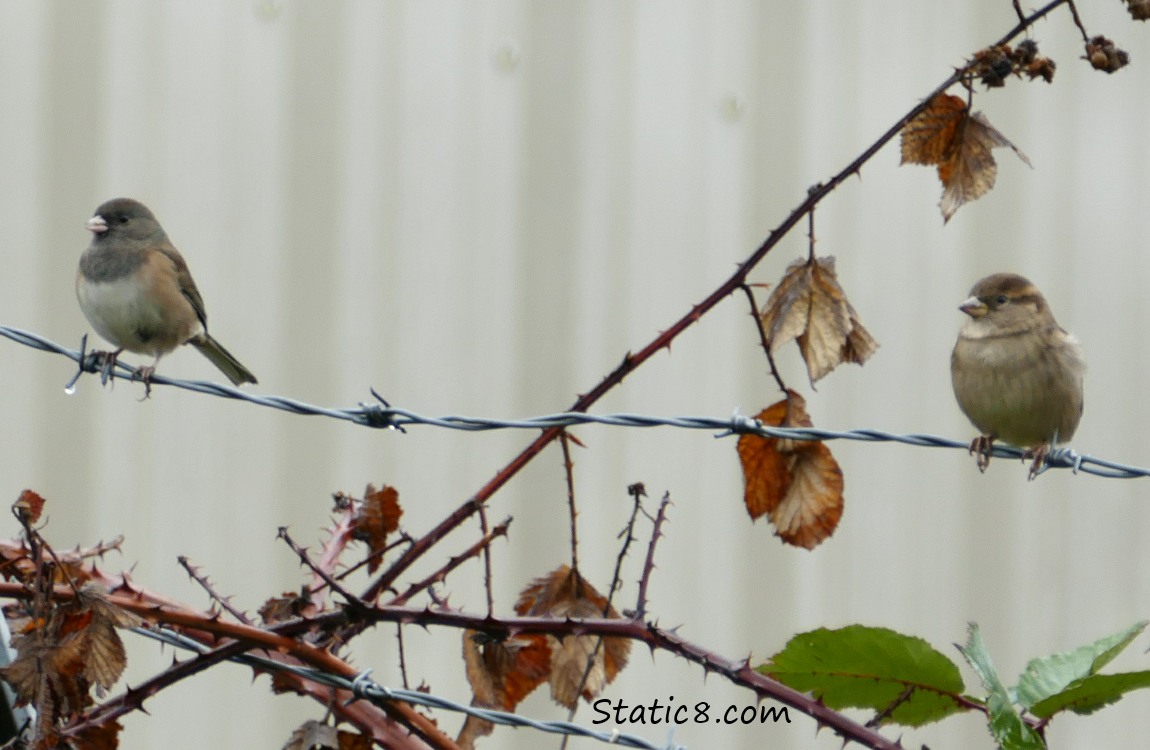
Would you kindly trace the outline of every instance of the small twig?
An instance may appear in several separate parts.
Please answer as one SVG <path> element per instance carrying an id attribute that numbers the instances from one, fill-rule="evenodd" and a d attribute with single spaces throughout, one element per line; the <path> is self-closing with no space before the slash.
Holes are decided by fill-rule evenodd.
<path id="1" fill-rule="evenodd" d="M 808 222 L 808 263 L 813 265 L 816 259 L 815 248 L 816 243 L 815 234 L 815 225 L 814 221 L 816 206 L 812 206 L 807 214 Z"/>
<path id="2" fill-rule="evenodd" d="M 427 627 L 433 625 L 476 630 L 502 640 L 519 633 L 542 633 L 566 638 L 576 629 L 582 634 L 628 638 L 685 659 L 753 691 L 756 695 L 792 706 L 844 737 L 873 748 L 896 750 L 902 746 L 814 699 L 755 671 L 746 661 L 730 661 L 653 624 L 634 619 L 525 617 L 501 618 L 453 611 L 445 608 L 414 608 L 376 605 L 354 615 L 364 624 L 403 623 Z M 358 672 L 332 654 L 292 639 L 300 634 L 314 630 L 329 632 L 352 625 L 352 614 L 343 608 L 312 617 L 280 622 L 263 629 L 227 622 L 203 613 L 174 610 L 163 604 L 157 604 L 155 596 L 137 587 L 126 593 L 111 592 L 109 600 L 154 622 L 165 623 L 210 646 L 223 638 L 236 640 L 194 659 L 177 665 L 172 669 L 187 670 L 185 677 L 250 650 L 294 656 L 298 661 L 344 676 L 355 677 Z M 35 595 L 22 584 L 0 581 L 0 597 L 27 600 Z M 157 690 L 142 691 L 139 685 L 123 697 L 136 706 Z M 84 724 L 90 726 L 109 718 L 100 712 L 108 708 L 108 702 L 88 713 Z M 49 594 L 56 600 L 67 601 L 75 598 L 75 593 L 66 587 L 54 587 Z M 417 717 L 398 714 L 398 707 L 387 706 L 391 717 L 410 726 Z M 65 730 L 70 737 L 79 729 L 75 723 Z"/>
<path id="3" fill-rule="evenodd" d="M 405 647 L 403 633 L 403 623 L 396 623 L 396 634 L 398 649 L 398 653 L 399 669 L 401 677 L 401 681 L 405 689 L 409 689 L 408 675 L 406 669 Z"/>
<path id="4" fill-rule="evenodd" d="M 1074 24 L 1076 25 L 1082 35 L 1084 43 L 1089 43 L 1090 37 L 1080 17 L 1074 0 L 1065 0 L 1073 19 Z"/>
<path id="5" fill-rule="evenodd" d="M 758 697 L 771 699 L 795 708 L 841 736 L 869 747 L 899 750 L 902 745 L 828 707 L 816 698 L 793 689 L 754 670 L 747 661 L 729 660 L 682 638 L 674 632 L 639 620 L 610 618 L 596 619 L 581 619 L 538 617 L 495 618 L 442 610 L 400 608 L 394 611 L 388 607 L 375 606 L 366 615 L 366 619 L 374 621 L 402 621 L 426 626 L 437 625 L 476 630 L 500 641 L 519 633 L 545 633 L 560 638 L 570 636 L 574 626 L 585 635 L 629 638 L 680 657 L 755 693 Z M 331 620 L 346 617 L 343 613 L 333 613 L 292 626 L 297 628 L 322 626 Z"/>
<path id="6" fill-rule="evenodd" d="M 337 582 L 342 579 L 336 573 L 336 568 L 343 553 L 356 538 L 357 522 L 364 502 L 341 492 L 333 493 L 334 510 L 339 513 L 333 526 L 328 530 L 329 538 L 324 544 L 316 566 Z M 318 594 L 326 585 L 326 581 L 321 577 L 309 590 L 310 595 Z"/>
<path id="7" fill-rule="evenodd" d="M 312 561 L 305 550 L 296 544 L 290 535 L 286 527 L 279 527 L 277 537 L 285 542 L 299 558 L 301 562 L 319 576 L 330 589 L 342 596 L 350 607 L 361 608 L 366 606 L 365 602 L 358 597 L 348 591 L 326 571 Z"/>
<path id="8" fill-rule="evenodd" d="M 1012 0 L 1012 3 L 1020 22 L 1025 22 L 1026 18 L 1024 13 L 1021 7 L 1019 0 Z"/>
<path id="9" fill-rule="evenodd" d="M 584 412 L 617 386 L 632 372 L 657 353 L 667 349 L 676 338 L 746 282 L 747 276 L 802 218 L 806 213 L 851 176 L 856 174 L 884 146 L 898 135 L 906 124 L 926 109 L 933 97 L 949 88 L 961 78 L 961 71 L 955 71 L 920 103 L 912 107 L 858 156 L 827 181 L 823 182 L 800 203 L 736 269 L 728 279 L 638 351 L 627 353 L 620 364 L 610 372 L 595 386 L 576 399 L 569 411 Z M 367 601 L 373 601 L 375 595 L 387 588 L 441 539 L 457 528 L 483 504 L 516 475 L 562 432 L 559 428 L 549 428 L 544 431 L 474 494 L 420 538 L 373 583 L 363 597 Z M 1048 7 L 1037 12 L 1003 38 L 1001 45 L 1066 0 L 1055 0 Z"/>
<path id="10" fill-rule="evenodd" d="M 325 649 L 304 642 L 281 633 L 279 625 L 284 625 L 283 630 L 291 630 L 284 624 L 263 628 L 228 622 L 196 612 L 173 610 L 112 594 L 109 598 L 121 606 L 151 621 L 166 623 L 186 635 L 212 646 L 224 639 L 232 639 L 236 642 L 210 652 L 205 657 L 211 656 L 210 665 L 253 649 L 263 651 L 269 658 L 290 659 L 349 678 L 357 676 L 359 671 Z M 394 701 L 380 707 L 393 719 L 405 725 L 434 747 L 446 749 L 458 747 L 428 720 L 409 706 Z M 386 729 L 378 721 L 364 727 L 369 730 Z M 350 617 L 349 608 L 338 610 L 345 617 Z M 238 647 L 235 651 L 228 650 L 230 645 Z M 63 589 L 57 588 L 53 591 L 58 595 Z"/>
<path id="11" fill-rule="evenodd" d="M 31 590 L 37 594 L 36 601 L 40 599 L 39 595 L 43 588 L 43 555 L 41 551 L 38 537 L 33 530 L 29 518 L 24 512 L 13 506 L 12 513 L 24 529 L 25 541 L 23 546 L 27 546 L 27 554 L 33 565 L 34 578 Z M 28 587 L 27 581 L 21 580 L 22 585 Z"/>
<path id="12" fill-rule="evenodd" d="M 43 554 L 46 552 L 52 559 L 56 568 L 65 579 L 66 583 L 75 593 L 79 598 L 80 589 L 71 573 L 61 561 L 52 547 L 32 525 L 27 516 L 19 512 L 14 513 L 24 529 L 30 548 L 33 552 L 33 561 L 36 571 L 36 589 L 40 591 L 45 589 L 50 590 L 53 585 L 52 578 L 43 576 L 44 566 Z"/>
<path id="13" fill-rule="evenodd" d="M 783 394 L 787 392 L 787 388 L 779 372 L 773 357 L 769 340 L 760 315 L 753 291 L 749 284 L 743 283 L 740 287 L 747 297 L 751 308 L 751 315 L 756 324 L 759 335 L 761 345 L 766 355 L 770 368 L 771 374 Z"/>
<path id="14" fill-rule="evenodd" d="M 617 537 L 623 540 L 616 562 L 610 585 L 602 613 L 603 617 L 608 617 L 612 608 L 612 601 L 621 584 L 621 569 L 630 545 L 635 539 L 634 530 L 637 519 L 642 509 L 641 498 L 646 496 L 645 486 L 638 482 L 628 486 L 627 491 L 633 500 L 632 512 L 624 528 Z M 604 644 L 603 636 L 598 636 L 591 652 L 587 658 L 585 667 L 579 682 L 576 694 L 582 694 Z M 572 721 L 578 707 L 577 702 L 569 708 L 567 720 Z M 568 739 L 565 735 L 560 745 L 561 750 L 566 748 Z"/>
<path id="15" fill-rule="evenodd" d="M 577 575 L 579 571 L 578 557 L 577 508 L 575 500 L 575 493 L 573 471 L 573 465 L 569 445 L 570 437 L 568 431 L 564 430 L 559 433 L 559 440 L 562 452 L 564 470 L 566 482 L 570 532 L 571 568 Z"/>
<path id="16" fill-rule="evenodd" d="M 76 735 L 89 728 L 103 725 L 128 713 L 142 709 L 144 701 L 178 682 L 199 673 L 207 668 L 251 649 L 250 645 L 238 642 L 231 642 L 189 660 L 174 663 L 166 669 L 148 678 L 119 695 L 109 698 L 75 718 L 62 732 L 63 736 Z"/>
<path id="17" fill-rule="evenodd" d="M 487 611 L 488 615 L 494 615 L 493 592 L 492 559 L 491 554 L 490 545 L 485 545 L 482 552 L 484 567 L 484 584 Z M 486 506 L 479 508 L 479 516 L 481 528 L 481 532 L 485 538 L 490 532 Z"/>
<path id="18" fill-rule="evenodd" d="M 332 576 L 337 580 L 343 580 L 353 573 L 362 568 L 381 558 L 391 551 L 405 544 L 410 545 L 414 539 L 405 532 L 400 532 L 400 536 L 394 541 L 388 544 L 383 548 L 375 551 L 363 559 L 346 569 Z"/>
<path id="19" fill-rule="evenodd" d="M 630 545 L 636 540 L 634 532 L 636 522 L 642 510 L 642 498 L 647 496 L 644 483 L 637 482 L 627 487 L 627 494 L 632 498 L 633 504 L 631 514 L 624 528 L 616 537 L 623 540 L 617 556 L 610 587 L 602 613 L 605 617 L 609 613 L 614 595 L 620 589 L 622 577 L 621 573 L 623 562 L 629 550 Z"/>
<path id="20" fill-rule="evenodd" d="M 446 579 L 447 575 L 466 561 L 476 556 L 496 538 L 506 536 L 510 524 L 513 519 L 510 516 L 461 553 L 452 557 L 439 569 L 420 581 L 412 585 L 404 592 L 396 596 L 389 604 L 393 606 L 401 605 L 409 600 L 417 594 Z"/>
<path id="21" fill-rule="evenodd" d="M 640 620 L 644 619 L 646 615 L 647 595 L 648 584 L 654 569 L 654 555 L 657 542 L 662 536 L 661 529 L 666 519 L 666 511 L 671 502 L 669 492 L 665 492 L 652 525 L 652 535 L 649 543 L 641 577 L 639 581 L 635 613 L 634 618 Z"/>
<path id="22" fill-rule="evenodd" d="M 72 550 L 71 554 L 80 559 L 94 558 L 95 557 L 101 558 L 109 552 L 114 551 L 120 552 L 125 537 L 121 534 L 106 542 L 101 541 L 90 547 L 82 549 L 78 545 Z"/>
<path id="23" fill-rule="evenodd" d="M 283 661 L 289 660 L 276 650 L 265 650 L 250 642 L 236 640 L 203 652 L 191 660 L 176 663 L 154 676 L 76 717 L 60 734 L 66 737 L 75 737 L 87 729 L 99 726 L 130 712 L 143 709 L 144 701 L 180 681 L 197 674 L 218 663 L 239 657 L 249 651 L 263 651 L 267 658 Z M 409 707 L 398 703 L 379 707 L 360 701 L 350 705 L 329 700 L 331 688 L 322 685 L 320 690 L 311 690 L 308 681 L 294 675 L 284 674 L 283 678 L 296 684 L 301 692 L 318 698 L 345 721 L 349 721 L 387 747 L 424 747 L 410 741 L 405 731 L 386 721 L 385 716 L 408 728 L 437 748 L 457 750 L 457 746 L 430 725 L 426 719 Z M 355 677 L 354 670 L 339 659 L 321 650 L 314 650 L 299 643 L 299 648 L 291 651 L 314 655 L 312 659 L 301 659 L 299 663 L 310 664 L 349 677 Z M 205 638 L 196 636 L 195 631 L 201 629 L 191 624 L 191 630 L 181 630 L 185 636 L 203 643 Z M 253 627 L 250 632 L 257 634 L 269 632 Z"/>
<path id="24" fill-rule="evenodd" d="M 176 560 L 185 569 L 189 576 L 194 581 L 206 592 L 209 598 L 241 622 L 248 625 L 253 625 L 252 621 L 242 612 L 233 607 L 227 597 L 222 596 L 216 592 L 206 576 L 202 576 L 184 555 L 179 555 Z"/>

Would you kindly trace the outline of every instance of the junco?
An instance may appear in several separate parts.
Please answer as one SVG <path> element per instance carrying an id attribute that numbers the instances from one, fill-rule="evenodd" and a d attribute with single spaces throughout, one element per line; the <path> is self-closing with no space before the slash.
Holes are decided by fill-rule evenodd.
<path id="1" fill-rule="evenodd" d="M 138 368 L 136 376 L 148 384 L 161 357 L 182 344 L 192 344 L 236 385 L 257 382 L 256 377 L 208 333 L 203 301 L 185 261 L 173 245 L 151 211 L 137 200 L 118 198 L 102 203 L 85 227 L 93 233 L 92 241 L 81 257 L 76 278 L 76 291 L 80 307 L 90 323 L 101 336 L 117 347 L 107 366 L 109 371 L 119 353 L 125 350 L 155 357 L 152 366 Z"/>
<path id="2" fill-rule="evenodd" d="M 1040 291 L 1024 277 L 1002 272 L 978 281 L 959 309 L 969 316 L 960 331 L 951 359 L 952 384 L 960 408 L 982 434 L 971 443 L 971 452 L 977 454 L 980 471 L 988 465 L 993 441 L 997 439 L 1028 450 L 1034 459 L 1029 475 L 1033 479 L 1053 444 L 1071 439 L 1083 412 L 1083 377 L 1086 365 L 1077 339 L 1059 326 Z"/>

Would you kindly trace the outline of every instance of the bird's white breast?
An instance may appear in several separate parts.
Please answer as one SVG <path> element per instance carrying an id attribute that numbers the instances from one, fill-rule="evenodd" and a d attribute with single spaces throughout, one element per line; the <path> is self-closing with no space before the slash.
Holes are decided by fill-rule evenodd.
<path id="1" fill-rule="evenodd" d="M 96 282 L 80 279 L 76 287 L 79 304 L 87 319 L 99 335 L 114 345 L 136 353 L 160 356 L 184 341 L 156 333 L 172 330 L 172 323 L 163 309 L 144 293 L 144 288 L 137 279 L 128 277 L 105 282 Z"/>

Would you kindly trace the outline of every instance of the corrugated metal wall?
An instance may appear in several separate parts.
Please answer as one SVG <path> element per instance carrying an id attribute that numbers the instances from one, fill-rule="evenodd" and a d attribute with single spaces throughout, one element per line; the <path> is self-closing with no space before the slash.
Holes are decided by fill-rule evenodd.
<path id="1" fill-rule="evenodd" d="M 0 320 L 75 346 L 89 328 L 73 300 L 73 275 L 93 207 L 115 194 L 139 197 L 155 210 L 196 274 L 217 336 L 261 377 L 258 390 L 328 405 L 355 405 L 374 386 L 395 404 L 428 414 L 528 415 L 557 411 L 714 288 L 816 183 L 841 168 L 973 51 L 1015 24 L 1011 3 L 871 2 L 141 2 L 11 2 L 0 5 Z M 728 657 L 768 655 L 801 629 L 863 622 L 921 635 L 946 652 L 978 620 L 1004 675 L 1015 675 L 1030 659 L 1120 630 L 1150 612 L 1149 484 L 1052 473 L 1028 484 L 1022 467 L 999 461 L 982 477 L 963 453 L 844 442 L 832 446 L 846 474 L 847 508 L 837 535 L 814 553 L 786 548 L 745 517 L 734 442 L 696 433 L 582 428 L 576 459 L 585 572 L 605 589 L 634 481 L 675 498 L 649 602 L 660 622 Z M 819 426 L 972 435 L 949 393 L 948 354 L 961 318 L 955 307 L 975 279 L 996 269 L 1026 272 L 1044 289 L 1062 323 L 1080 336 L 1090 361 L 1080 451 L 1149 466 L 1146 346 L 1150 170 L 1150 27 L 1131 24 L 1119 3 L 1085 0 L 1085 23 L 1131 51 L 1132 66 L 1110 77 L 1090 69 L 1065 11 L 1039 24 L 1034 36 L 1059 65 L 1055 84 L 1013 82 L 975 104 L 1033 160 L 1033 171 L 1002 151 L 997 189 L 942 227 L 932 170 L 899 166 L 891 146 L 818 210 L 819 253 L 836 255 L 842 284 L 882 348 L 866 368 L 843 368 L 809 391 L 794 351 L 780 358 Z M 48 536 L 61 547 L 126 533 L 122 560 L 140 583 L 198 603 L 205 600 L 174 562 L 184 553 L 248 608 L 300 582 L 297 561 L 273 536 L 285 524 L 298 539 L 318 538 L 334 491 L 360 492 L 367 481 L 399 487 L 411 531 L 424 530 L 467 497 L 530 438 L 526 433 L 474 435 L 414 427 L 405 435 L 369 431 L 160 388 L 146 403 L 129 384 L 102 390 L 91 376 L 66 397 L 67 361 L 0 342 L 0 500 L 31 486 L 50 498 Z M 597 411 L 719 415 L 754 412 L 776 397 L 742 299 L 733 297 L 603 401 Z M 323 714 L 315 704 L 272 696 L 241 667 L 224 667 L 163 693 L 127 722 L 123 747 L 278 747 L 301 720 Z M 527 581 L 566 560 L 565 494 L 559 453 L 553 448 L 493 500 L 494 517 L 515 516 L 510 542 L 497 546 L 497 596 L 504 612 Z M 639 654 L 608 695 L 632 702 L 751 703 L 750 696 L 667 656 Z M 1150 731 L 1145 694 L 1088 718 L 1058 720 L 1047 733 L 1055 748 L 1137 746 Z M 790 727 L 680 727 L 675 738 L 691 747 L 838 747 L 801 716 Z M 467 701 L 456 632 L 409 633 L 408 667 L 435 692 Z M 979 721 L 959 718 L 907 738 L 934 747 L 990 747 Z M 394 631 L 382 627 L 356 644 L 356 661 L 395 683 Z M 467 570 L 448 580 L 453 605 L 481 607 L 480 574 Z M 798 231 L 754 275 L 769 283 L 806 247 Z M 185 350 L 163 361 L 169 375 L 215 378 L 207 362 Z M 137 682 L 171 657 L 133 642 L 129 682 Z M 503 729 L 488 747 L 538 747 L 553 740 Z M 523 705 L 533 716 L 560 716 L 541 694 Z M 459 551 L 473 538 L 459 533 L 442 551 Z M 624 727 L 658 741 L 664 728 Z M 1117 666 L 1146 668 L 1140 653 Z"/>

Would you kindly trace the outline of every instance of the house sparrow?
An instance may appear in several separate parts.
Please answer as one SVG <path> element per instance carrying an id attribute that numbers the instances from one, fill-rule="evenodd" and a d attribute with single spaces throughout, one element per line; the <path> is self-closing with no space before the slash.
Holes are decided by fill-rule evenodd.
<path id="1" fill-rule="evenodd" d="M 118 348 L 105 357 L 105 374 L 110 373 L 116 358 L 124 350 L 155 357 L 151 366 L 139 368 L 136 373 L 150 392 L 150 379 L 160 358 L 182 344 L 191 344 L 204 355 L 236 385 L 257 382 L 255 376 L 208 333 L 203 300 L 183 258 L 173 245 L 151 211 L 137 200 L 121 198 L 107 201 L 98 208 L 85 227 L 94 234 L 89 246 L 80 258 L 76 281 L 77 298 L 84 315 L 100 335 Z"/>
<path id="2" fill-rule="evenodd" d="M 979 468 L 984 471 L 989 461 L 994 439 L 1027 449 L 1027 456 L 1034 458 L 1029 478 L 1036 476 L 1053 444 L 1072 438 L 1083 412 L 1083 379 L 1085 363 L 1078 340 L 1059 326 L 1040 291 L 1028 280 L 1016 274 L 998 273 L 978 281 L 959 309 L 969 316 L 960 331 L 951 359 L 952 385 L 960 408 L 982 434 L 971 443 L 970 452 L 976 454 Z"/>

